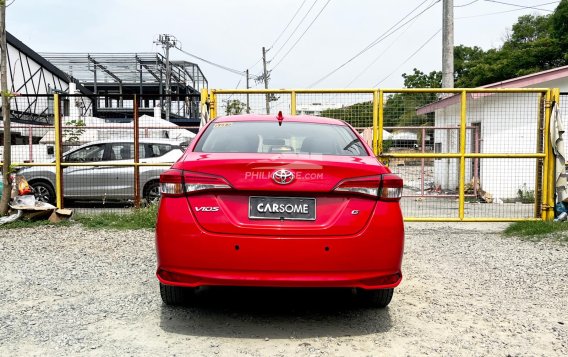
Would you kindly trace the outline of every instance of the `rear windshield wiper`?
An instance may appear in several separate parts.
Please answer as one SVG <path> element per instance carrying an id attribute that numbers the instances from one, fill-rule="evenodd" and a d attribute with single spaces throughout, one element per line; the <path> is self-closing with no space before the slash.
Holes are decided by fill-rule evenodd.
<path id="1" fill-rule="evenodd" d="M 360 142 L 359 138 L 356 138 L 354 139 L 348 144 L 343 148 L 343 150 L 347 150 L 352 146 L 358 142 Z"/>

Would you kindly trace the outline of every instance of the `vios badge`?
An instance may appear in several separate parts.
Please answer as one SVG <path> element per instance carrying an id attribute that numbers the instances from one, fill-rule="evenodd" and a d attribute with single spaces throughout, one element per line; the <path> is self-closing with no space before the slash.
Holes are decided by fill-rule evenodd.
<path id="1" fill-rule="evenodd" d="M 289 184 L 294 180 L 295 176 L 291 171 L 284 169 L 279 169 L 273 173 L 272 178 L 275 183 L 282 185 Z"/>

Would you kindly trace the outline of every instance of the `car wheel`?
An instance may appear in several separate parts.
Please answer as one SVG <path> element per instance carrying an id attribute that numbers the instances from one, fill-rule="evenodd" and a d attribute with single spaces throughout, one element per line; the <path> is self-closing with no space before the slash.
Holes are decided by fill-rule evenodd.
<path id="1" fill-rule="evenodd" d="M 358 289 L 357 292 L 359 299 L 363 306 L 373 308 L 384 308 L 389 305 L 393 297 L 394 289 L 390 288 L 391 289 L 373 289 L 369 290 L 363 289 Z"/>
<path id="2" fill-rule="evenodd" d="M 167 285 L 160 283 L 160 292 L 162 300 L 166 305 L 180 305 L 187 304 L 192 301 L 193 296 L 194 298 L 195 289 L 175 286 Z"/>
<path id="3" fill-rule="evenodd" d="M 160 185 L 158 181 L 152 181 L 148 183 L 147 183 L 144 189 L 144 198 L 148 204 L 156 203 L 159 201 L 160 197 Z"/>
<path id="4" fill-rule="evenodd" d="M 55 203 L 55 193 L 54 189 L 52 185 L 44 181 L 33 181 L 28 183 L 33 188 L 34 195 L 37 201 L 53 204 Z"/>

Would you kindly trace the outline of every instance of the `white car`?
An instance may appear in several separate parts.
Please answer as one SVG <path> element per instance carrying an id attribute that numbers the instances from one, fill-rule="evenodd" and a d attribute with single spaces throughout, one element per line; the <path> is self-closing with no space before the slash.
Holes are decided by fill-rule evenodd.
<path id="1" fill-rule="evenodd" d="M 71 166 L 63 168 L 63 195 L 64 199 L 83 200 L 132 200 L 134 196 L 134 166 L 102 166 Z M 132 138 L 90 142 L 63 154 L 62 163 L 134 163 L 134 146 Z M 179 159 L 188 145 L 187 141 L 164 139 L 139 139 L 139 162 L 144 163 L 173 163 Z M 55 167 L 47 166 L 36 166 L 21 169 L 16 174 L 24 176 L 33 189 L 37 200 L 51 203 L 55 203 Z M 159 175 L 169 167 L 165 166 L 139 166 L 139 179 L 142 198 L 149 202 L 157 200 L 160 196 L 159 187 Z"/>

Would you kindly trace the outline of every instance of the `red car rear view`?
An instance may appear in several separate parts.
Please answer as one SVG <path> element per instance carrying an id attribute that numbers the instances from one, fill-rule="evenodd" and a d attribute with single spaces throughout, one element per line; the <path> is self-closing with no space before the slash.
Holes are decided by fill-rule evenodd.
<path id="1" fill-rule="evenodd" d="M 182 304 L 199 286 L 334 287 L 356 288 L 362 301 L 371 306 L 384 307 L 392 300 L 393 288 L 400 284 L 404 236 L 403 222 L 399 202 L 402 192 L 402 180 L 377 161 L 370 149 L 350 126 L 339 120 L 307 116 L 242 115 L 217 118 L 203 129 L 177 163 L 161 175 L 161 197 L 156 233 L 158 267 L 157 272 L 163 301 L 167 304 Z"/>

